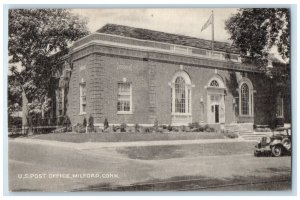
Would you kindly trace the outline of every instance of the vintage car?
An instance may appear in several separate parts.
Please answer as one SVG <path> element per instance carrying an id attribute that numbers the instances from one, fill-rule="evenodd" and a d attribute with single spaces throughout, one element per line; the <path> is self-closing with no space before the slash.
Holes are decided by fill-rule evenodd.
<path id="1" fill-rule="evenodd" d="M 289 131 L 289 129 L 279 128 L 281 129 L 276 129 L 273 131 L 273 135 L 270 137 L 262 137 L 259 142 L 255 146 L 254 155 L 256 156 L 269 155 L 276 157 L 278 157 L 284 155 L 290 155 L 291 153 L 291 135 Z M 286 130 L 286 134 L 281 134 L 283 133 L 278 134 L 274 134 L 275 131 L 280 131 L 284 130 L 282 131 Z"/>

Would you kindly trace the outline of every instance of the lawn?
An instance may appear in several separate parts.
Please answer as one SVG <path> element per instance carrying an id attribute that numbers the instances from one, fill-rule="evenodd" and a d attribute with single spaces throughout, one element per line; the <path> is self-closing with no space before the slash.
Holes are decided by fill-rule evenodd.
<path id="1" fill-rule="evenodd" d="M 202 145 L 197 144 L 179 145 L 157 146 L 149 146 L 129 147 L 117 148 L 117 152 L 127 156 L 127 157 L 132 159 L 151 160 L 160 160 L 167 159 L 188 157 L 201 156 L 220 156 L 233 155 L 252 154 L 254 148 L 255 142 L 240 142 L 236 143 L 226 143 L 200 144 Z"/>
<path id="2" fill-rule="evenodd" d="M 146 141 L 169 140 L 186 140 L 209 139 L 222 139 L 226 137 L 222 133 L 208 132 L 172 132 L 170 133 L 91 133 L 87 134 L 81 133 L 57 133 L 41 134 L 28 137 L 31 138 L 66 142 L 80 143 L 87 142 L 121 142 L 142 141 Z"/>

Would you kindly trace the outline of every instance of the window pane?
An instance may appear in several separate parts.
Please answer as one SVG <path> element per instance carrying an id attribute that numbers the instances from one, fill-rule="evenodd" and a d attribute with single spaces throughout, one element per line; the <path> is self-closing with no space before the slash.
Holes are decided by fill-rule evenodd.
<path id="1" fill-rule="evenodd" d="M 131 86 L 130 83 L 119 83 L 118 86 L 118 96 L 117 111 L 130 111 L 130 102 L 131 98 L 130 89 Z"/>
<path id="2" fill-rule="evenodd" d="M 216 80 L 212 80 L 210 84 L 211 87 L 219 87 L 219 84 Z"/>
<path id="3" fill-rule="evenodd" d="M 85 113 L 86 111 L 86 84 L 84 83 L 82 84 L 80 84 L 80 111 L 81 113 Z"/>
<path id="4" fill-rule="evenodd" d="M 186 100 L 185 93 L 185 81 L 182 77 L 178 77 L 175 81 L 175 112 L 184 113 L 185 113 L 185 105 Z"/>
<path id="5" fill-rule="evenodd" d="M 249 89 L 248 85 L 244 83 L 241 87 L 241 110 L 243 115 L 249 115 Z"/>

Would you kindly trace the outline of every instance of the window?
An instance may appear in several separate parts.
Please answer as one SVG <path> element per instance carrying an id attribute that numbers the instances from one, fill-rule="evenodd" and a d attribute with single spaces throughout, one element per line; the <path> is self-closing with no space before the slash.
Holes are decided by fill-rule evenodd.
<path id="1" fill-rule="evenodd" d="M 188 109 L 187 112 L 190 113 L 190 89 L 187 89 L 188 93 L 187 98 L 187 104 L 188 102 L 187 109 Z"/>
<path id="2" fill-rule="evenodd" d="M 60 87 L 58 93 L 58 114 L 59 116 L 63 115 L 63 106 L 64 96 L 64 92 L 63 88 Z"/>
<path id="3" fill-rule="evenodd" d="M 184 113 L 186 112 L 185 107 L 186 103 L 185 88 L 185 81 L 182 77 L 178 77 L 175 82 L 175 112 L 180 113 Z"/>
<path id="4" fill-rule="evenodd" d="M 280 93 L 279 93 L 276 98 L 276 117 L 283 117 L 283 98 Z"/>
<path id="5" fill-rule="evenodd" d="M 118 83 L 118 96 L 117 109 L 118 113 L 131 113 L 132 109 L 131 100 L 131 84 L 129 83 Z"/>
<path id="6" fill-rule="evenodd" d="M 245 83 L 243 83 L 241 87 L 241 114 L 244 115 L 249 115 L 249 88 L 247 84 Z"/>
<path id="7" fill-rule="evenodd" d="M 179 71 L 175 73 L 175 75 L 172 80 L 172 84 L 171 93 L 172 99 L 171 103 L 172 113 L 175 115 L 179 114 L 180 115 L 185 115 L 183 114 L 190 115 L 191 113 L 191 108 L 192 104 L 191 95 L 192 91 L 191 89 L 192 87 L 190 79 L 187 73 L 182 71 Z"/>
<path id="8" fill-rule="evenodd" d="M 219 87 L 219 83 L 215 80 L 213 80 L 210 82 L 210 86 L 213 87 Z"/>
<path id="9" fill-rule="evenodd" d="M 239 114 L 240 116 L 244 116 L 253 117 L 254 115 L 254 94 L 255 90 L 253 89 L 253 85 L 251 81 L 246 77 L 244 77 L 240 80 L 239 85 L 239 98 L 237 102 L 239 106 Z"/>
<path id="10" fill-rule="evenodd" d="M 86 83 L 84 82 L 80 84 L 80 114 L 85 114 L 86 112 Z"/>

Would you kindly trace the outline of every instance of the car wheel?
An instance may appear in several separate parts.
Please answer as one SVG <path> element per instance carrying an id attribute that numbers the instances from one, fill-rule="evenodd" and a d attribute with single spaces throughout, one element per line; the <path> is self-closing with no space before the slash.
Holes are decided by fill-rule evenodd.
<path id="1" fill-rule="evenodd" d="M 272 147 L 272 155 L 276 157 L 282 156 L 283 150 L 281 146 L 277 145 L 276 145 Z"/>
<path id="2" fill-rule="evenodd" d="M 285 138 L 285 140 L 284 138 L 282 142 L 284 147 L 289 151 L 291 150 L 291 141 L 289 139 Z"/>

